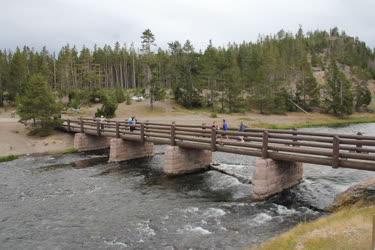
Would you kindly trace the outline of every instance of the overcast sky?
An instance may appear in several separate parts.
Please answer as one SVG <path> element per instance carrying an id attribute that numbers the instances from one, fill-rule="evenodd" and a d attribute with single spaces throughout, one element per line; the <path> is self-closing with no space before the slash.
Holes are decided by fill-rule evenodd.
<path id="1" fill-rule="evenodd" d="M 273 34 L 282 29 L 295 33 L 300 23 L 305 31 L 320 29 L 327 29 L 336 26 L 350 35 L 357 36 L 368 44 L 371 48 L 375 48 L 375 0 L 200 0 L 71 0 L 0 0 L 1 11 L 0 18 L 0 48 L 14 48 L 25 44 L 39 49 L 44 45 L 51 50 L 55 50 L 68 43 L 80 47 L 84 44 L 89 47 L 95 45 L 113 44 L 117 41 L 129 44 L 133 42 L 139 45 L 141 32 L 146 28 L 150 28 L 155 35 L 159 47 L 167 48 L 167 42 L 175 40 L 183 41 L 190 39 L 196 49 L 203 49 L 212 38 L 214 45 L 225 45 L 229 42 L 256 41 L 259 34 Z"/>

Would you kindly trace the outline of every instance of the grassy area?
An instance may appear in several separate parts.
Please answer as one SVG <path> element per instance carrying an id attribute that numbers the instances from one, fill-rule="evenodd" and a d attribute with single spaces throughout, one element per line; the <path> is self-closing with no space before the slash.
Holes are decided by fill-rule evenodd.
<path id="1" fill-rule="evenodd" d="M 375 122 L 375 117 L 371 116 L 373 117 L 353 117 L 342 119 L 337 118 L 328 120 L 319 120 L 309 121 L 298 123 L 284 124 L 276 125 L 278 124 L 262 123 L 257 123 L 252 126 L 255 127 L 259 128 L 278 129 L 286 129 L 299 128 L 320 127 L 336 127 L 347 126 L 352 124 L 371 123 Z"/>
<path id="2" fill-rule="evenodd" d="M 63 154 L 67 154 L 78 153 L 78 150 L 76 148 L 70 147 L 72 148 L 67 148 L 63 153 Z"/>
<path id="3" fill-rule="evenodd" d="M 360 249 L 371 249 L 372 233 L 372 225 L 373 217 L 375 214 L 375 206 L 369 206 L 367 207 L 356 207 L 344 208 L 338 212 L 319 219 L 312 222 L 300 224 L 290 231 L 281 235 L 266 243 L 254 249 L 265 250 L 273 250 L 278 249 L 282 250 L 291 249 L 349 249 L 353 250 Z"/>
<path id="4" fill-rule="evenodd" d="M 6 156 L 0 156 L 0 163 L 3 162 L 11 161 L 14 160 L 18 159 L 18 156 L 14 155 L 8 155 Z"/>

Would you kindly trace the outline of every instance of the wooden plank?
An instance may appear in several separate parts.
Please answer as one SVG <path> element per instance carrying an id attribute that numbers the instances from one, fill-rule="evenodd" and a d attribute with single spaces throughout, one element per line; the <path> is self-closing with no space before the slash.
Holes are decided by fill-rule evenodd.
<path id="1" fill-rule="evenodd" d="M 262 157 L 262 155 L 261 151 L 257 150 L 244 149 L 244 148 L 241 149 L 229 146 L 217 145 L 216 146 L 216 150 L 222 152 L 237 154 L 253 156 L 260 157 Z"/>
<path id="2" fill-rule="evenodd" d="M 301 155 L 299 155 L 284 153 L 270 151 L 268 154 L 269 158 L 276 160 L 286 161 L 297 162 L 311 163 L 312 164 L 325 165 L 330 166 L 332 162 L 332 158 L 324 157 L 316 157 Z"/>
<path id="3" fill-rule="evenodd" d="M 211 139 L 209 138 L 195 137 L 179 136 L 175 136 L 175 140 L 176 139 L 184 141 L 188 141 L 199 142 L 204 143 L 211 144 Z"/>
<path id="4" fill-rule="evenodd" d="M 180 146 L 181 147 L 193 149 L 206 150 L 211 150 L 211 148 L 210 144 L 197 143 L 193 142 L 188 142 L 176 141 L 176 145 Z"/>
<path id="5" fill-rule="evenodd" d="M 292 153 L 310 154 L 314 155 L 327 156 L 332 157 L 332 151 L 315 150 L 311 149 L 300 148 L 283 146 L 275 146 L 269 145 L 268 148 L 270 150 L 278 151 L 282 151 Z"/>

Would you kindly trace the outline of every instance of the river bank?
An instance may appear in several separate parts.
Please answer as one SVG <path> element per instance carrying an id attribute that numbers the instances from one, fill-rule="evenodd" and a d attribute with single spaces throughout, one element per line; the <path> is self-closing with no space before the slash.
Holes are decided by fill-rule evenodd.
<path id="1" fill-rule="evenodd" d="M 294 249 L 352 249 L 354 250 L 371 249 L 372 241 L 373 219 L 375 215 L 375 178 L 371 179 L 350 188 L 336 197 L 334 204 L 329 208 L 333 213 L 311 222 L 301 223 L 289 231 L 280 235 L 256 248 L 252 248 L 257 250 Z"/>

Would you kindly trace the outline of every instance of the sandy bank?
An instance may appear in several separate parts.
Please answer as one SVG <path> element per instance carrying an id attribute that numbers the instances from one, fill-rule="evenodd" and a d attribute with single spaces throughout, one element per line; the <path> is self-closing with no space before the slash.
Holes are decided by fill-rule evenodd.
<path id="1" fill-rule="evenodd" d="M 25 126 L 17 122 L 17 119 L 5 118 L 0 118 L 0 156 L 15 154 L 13 155 L 36 153 L 48 153 L 61 152 L 73 146 L 73 135 L 63 133 L 55 131 L 53 135 L 44 138 L 27 136 L 28 131 Z"/>

